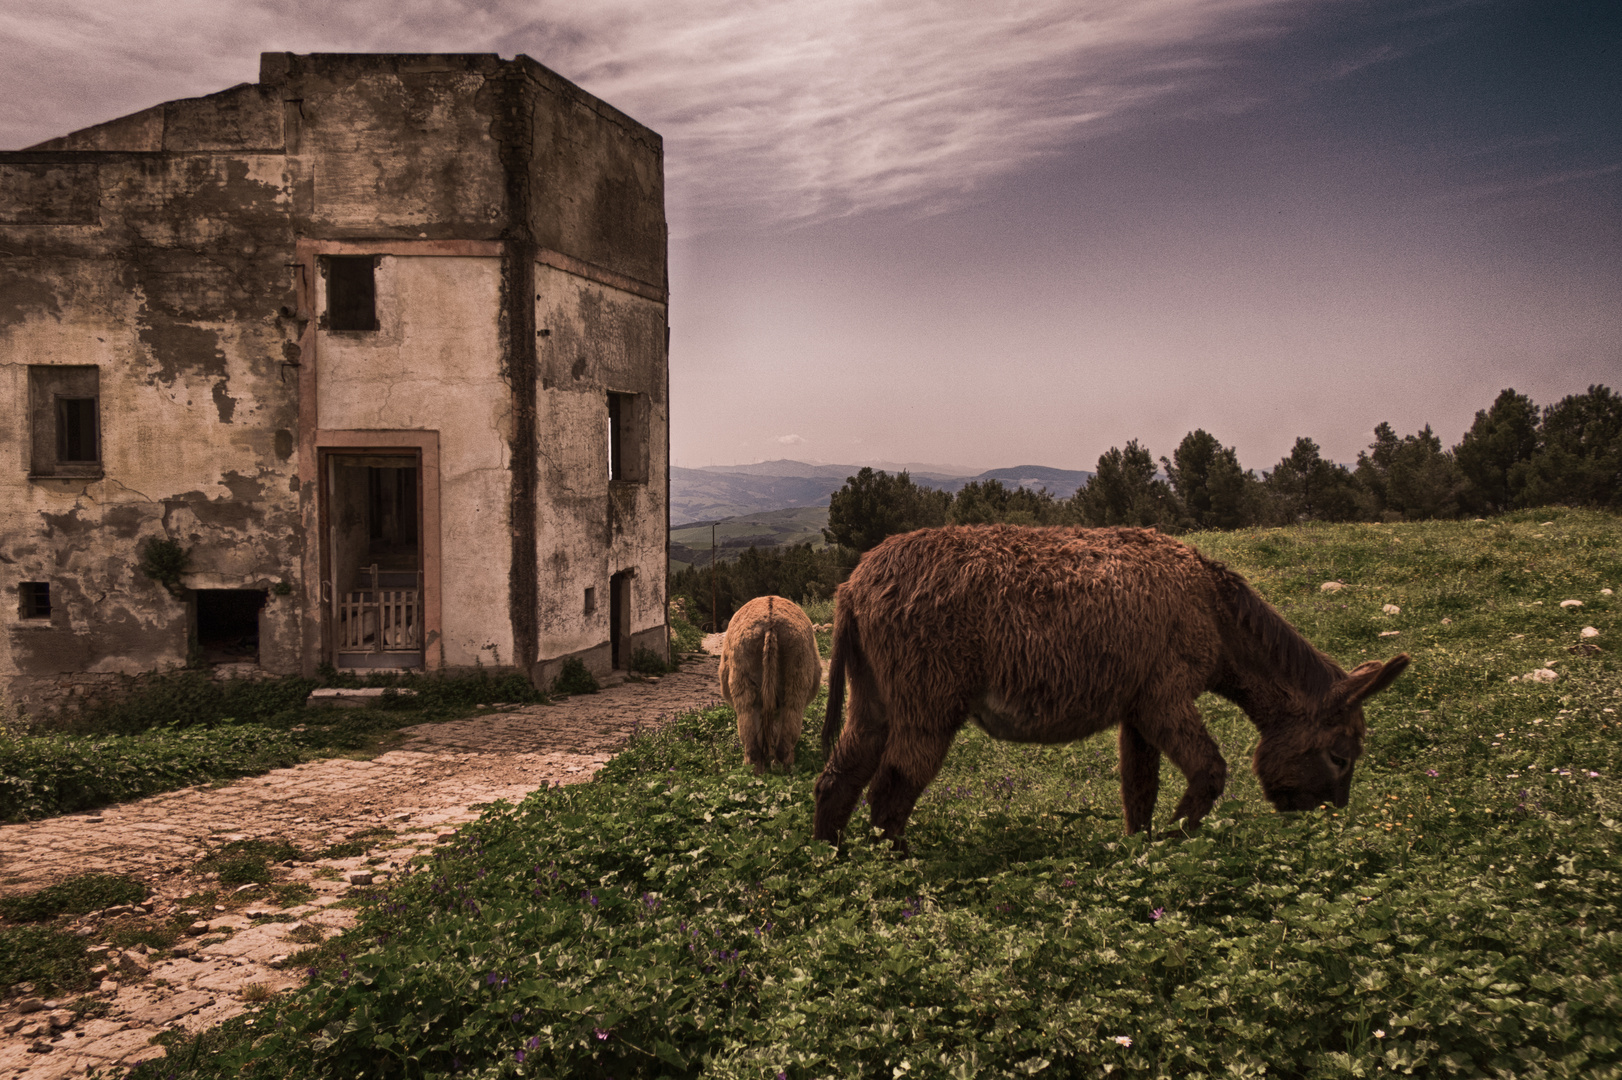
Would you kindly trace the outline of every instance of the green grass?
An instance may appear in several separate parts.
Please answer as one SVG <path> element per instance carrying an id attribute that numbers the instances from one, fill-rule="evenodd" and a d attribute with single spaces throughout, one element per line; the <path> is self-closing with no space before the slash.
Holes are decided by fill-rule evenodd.
<path id="1" fill-rule="evenodd" d="M 165 1074 L 332 1077 L 1217 1076 L 1617 1077 L 1622 1074 L 1622 785 L 1622 680 L 1612 647 L 1622 624 L 1604 589 L 1622 587 L 1622 530 L 1615 516 L 1547 510 L 1487 522 L 1333 526 L 1191 537 L 1193 543 L 1244 571 L 1312 640 L 1346 665 L 1407 650 L 1414 666 L 1368 709 L 1370 738 L 1348 808 L 1332 813 L 1274 814 L 1245 766 L 1256 732 L 1235 709 L 1208 697 L 1201 709 L 1234 770 L 1227 795 L 1195 836 L 1122 836 L 1112 739 L 1055 747 L 1014 746 L 965 732 L 911 819 L 912 859 L 897 860 L 865 833 L 860 808 L 843 853 L 809 841 L 821 703 L 812 704 L 794 772 L 756 779 L 743 765 L 729 709 L 688 716 L 633 744 L 589 784 L 538 791 L 518 806 L 497 806 L 364 908 L 357 929 L 309 953 L 310 983 L 189 1070 L 166 1062 Z M 1602 653 L 1569 654 L 1583 625 L 1597 626 Z M 1509 680 L 1552 660 L 1563 673 L 1553 684 Z M 1182 785 L 1168 768 L 1163 818 Z"/>
<path id="2" fill-rule="evenodd" d="M 477 715 L 482 704 L 545 702 L 546 696 L 521 676 L 484 671 L 454 676 L 382 674 L 362 678 L 334 675 L 325 681 L 332 685 L 378 685 L 413 689 L 414 695 L 386 695 L 369 708 L 305 709 L 302 703 L 316 681 L 299 679 L 218 682 L 198 671 L 155 677 L 126 702 L 98 707 L 60 724 L 60 730 L 20 735 L 0 731 L 0 821 L 32 820 L 144 797 L 193 785 L 229 781 L 323 757 L 371 755 L 387 747 L 401 727 Z"/>
<path id="3" fill-rule="evenodd" d="M 114 906 L 136 904 L 145 898 L 149 891 L 146 885 L 126 875 L 102 873 L 87 873 L 71 877 L 59 883 L 22 896 L 0 898 L 0 917 L 16 922 L 38 922 L 64 915 L 80 915 Z"/>
<path id="4" fill-rule="evenodd" d="M 50 996 L 59 992 L 83 990 L 92 986 L 91 965 L 81 939 L 57 929 L 40 926 L 0 926 L 0 986 L 9 987 L 20 982 L 32 983 L 35 994 Z"/>

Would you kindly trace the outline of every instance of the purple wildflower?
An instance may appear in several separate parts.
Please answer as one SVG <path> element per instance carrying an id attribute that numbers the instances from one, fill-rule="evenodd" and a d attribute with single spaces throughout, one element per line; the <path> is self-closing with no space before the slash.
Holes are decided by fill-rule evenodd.
<path id="1" fill-rule="evenodd" d="M 528 1045 L 531 1050 L 537 1049 L 540 1044 L 540 1039 L 538 1035 L 532 1037 L 529 1041 Z"/>
<path id="2" fill-rule="evenodd" d="M 606 1041 L 609 1036 L 609 1031 L 601 1028 L 594 1028 L 594 1034 L 599 1041 Z"/>
<path id="3" fill-rule="evenodd" d="M 525 1058 L 525 1050 L 519 1049 L 514 1054 L 516 1062 L 521 1064 Z"/>
<path id="4" fill-rule="evenodd" d="M 1439 776 L 1439 772 L 1434 768 L 1426 770 L 1425 776 L 1434 778 Z"/>
<path id="5" fill-rule="evenodd" d="M 1150 914 L 1151 921 L 1158 921 L 1164 916 L 1164 907 L 1156 907 Z"/>

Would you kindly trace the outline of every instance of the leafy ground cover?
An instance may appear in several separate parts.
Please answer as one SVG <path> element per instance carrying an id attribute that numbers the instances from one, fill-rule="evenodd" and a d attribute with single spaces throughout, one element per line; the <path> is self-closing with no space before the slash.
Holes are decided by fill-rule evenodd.
<path id="1" fill-rule="evenodd" d="M 30 820 L 143 797 L 197 784 L 224 782 L 321 757 L 369 755 L 381 749 L 398 728 L 473 715 L 493 705 L 545 702 L 548 698 L 518 674 L 483 671 L 458 676 L 375 674 L 364 679 L 332 672 L 324 684 L 391 687 L 412 693 L 386 694 L 368 709 L 305 709 L 305 697 L 321 682 L 298 678 L 217 681 L 206 672 L 188 671 L 155 677 L 133 696 L 64 719 L 52 730 L 29 734 L 0 733 L 0 822 Z"/>
<path id="2" fill-rule="evenodd" d="M 1622 680 L 1611 645 L 1622 629 L 1606 589 L 1622 585 L 1622 533 L 1614 516 L 1548 511 L 1478 523 L 1323 526 L 1191 538 L 1246 573 L 1312 640 L 1346 664 L 1408 650 L 1414 667 L 1368 709 L 1372 732 L 1347 809 L 1273 814 L 1244 765 L 1255 731 L 1235 709 L 1208 698 L 1201 708 L 1234 768 L 1228 795 L 1197 834 L 1122 837 L 1112 744 L 1012 747 L 966 731 L 912 819 L 913 858 L 898 861 L 856 827 L 842 852 L 809 841 L 821 702 L 813 703 L 794 772 L 757 778 L 744 767 L 728 709 L 690 715 L 633 744 L 588 785 L 540 790 L 517 806 L 498 805 L 363 910 L 358 928 L 313 956 L 306 988 L 138 1073 L 142 1076 L 370 1077 L 1255 1076 L 1622 1076 L 1622 860 L 1619 856 Z M 1554 682 L 1521 678 L 1553 661 Z"/>

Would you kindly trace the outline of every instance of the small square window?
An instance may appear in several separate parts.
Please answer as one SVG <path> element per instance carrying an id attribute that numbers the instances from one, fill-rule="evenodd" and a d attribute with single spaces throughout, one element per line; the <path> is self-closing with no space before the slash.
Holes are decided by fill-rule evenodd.
<path id="1" fill-rule="evenodd" d="M 19 614 L 22 619 L 49 619 L 51 612 L 50 589 L 48 582 L 21 582 L 19 586 Z"/>
<path id="2" fill-rule="evenodd" d="M 331 256 L 326 259 L 326 283 L 327 299 L 326 328 L 331 331 L 375 331 L 379 328 L 376 310 L 375 258 L 371 256 Z"/>
<path id="3" fill-rule="evenodd" d="M 99 414 L 99 370 L 96 366 L 62 365 L 30 365 L 29 370 L 29 408 L 31 431 L 30 474 L 37 477 L 75 477 L 98 476 L 102 474 Z"/>

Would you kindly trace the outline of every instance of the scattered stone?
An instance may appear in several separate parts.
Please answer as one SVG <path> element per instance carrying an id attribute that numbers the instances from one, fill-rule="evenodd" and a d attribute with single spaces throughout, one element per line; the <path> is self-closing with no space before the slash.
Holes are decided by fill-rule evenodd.
<path id="1" fill-rule="evenodd" d="M 1582 601 L 1573 599 L 1568 599 L 1560 602 L 1560 606 L 1563 608 L 1578 608 L 1583 606 Z"/>
<path id="2" fill-rule="evenodd" d="M 187 932 L 196 935 L 204 934 L 209 928 L 209 924 L 204 921 L 195 921 L 187 928 Z"/>
<path id="3" fill-rule="evenodd" d="M 38 1054 L 49 1054 L 53 1049 L 52 1044 L 44 1039 L 37 1039 L 29 1045 L 29 1052 Z M 25 1032 L 23 1037 L 32 1037 Z"/>
<path id="4" fill-rule="evenodd" d="M 1556 681 L 1559 677 L 1558 673 L 1548 668 L 1543 668 L 1532 671 L 1521 677 L 1524 681 L 1541 682 L 1551 682 Z"/>
<path id="5" fill-rule="evenodd" d="M 115 905 L 105 909 L 103 914 L 108 917 L 114 917 L 132 913 L 135 908 L 131 905 Z"/>
<path id="6" fill-rule="evenodd" d="M 98 991 L 103 994 L 109 995 L 116 994 L 119 988 L 119 983 L 111 979 L 103 979 L 98 987 Z"/>
<path id="7" fill-rule="evenodd" d="M 288 955 L 277 955 L 269 958 L 267 962 L 268 966 L 274 969 L 282 969 L 288 960 Z"/>
<path id="8" fill-rule="evenodd" d="M 1395 630 L 1382 632 L 1377 636 L 1382 638 L 1398 636 L 1400 632 Z"/>
<path id="9" fill-rule="evenodd" d="M 255 882 L 251 882 L 241 886 L 234 890 L 233 895 L 237 895 L 250 890 L 260 888 L 260 884 Z M 216 910 L 224 910 L 220 907 L 216 907 Z"/>
<path id="10" fill-rule="evenodd" d="M 11 1019 L 0 1026 L 0 1033 L 8 1035 L 16 1034 L 28 1021 L 24 1018 L 19 1016 Z"/>
<path id="11" fill-rule="evenodd" d="M 1451 625 L 1452 621 L 1451 618 L 1445 617 L 1441 621 L 1442 625 Z"/>
<path id="12" fill-rule="evenodd" d="M 124 973 L 138 977 L 143 977 L 150 974 L 152 965 L 148 959 L 140 953 L 133 950 L 128 950 L 121 954 L 119 962 L 120 968 Z"/>
<path id="13" fill-rule="evenodd" d="M 1326 581 L 1320 585 L 1320 592 L 1333 593 L 1338 592 L 1346 588 L 1346 584 L 1339 581 Z"/>
<path id="14" fill-rule="evenodd" d="M 54 1029 L 63 1029 L 71 1027 L 74 1022 L 74 1015 L 70 1010 L 60 1009 L 47 1014 L 46 1022 Z"/>
<path id="15" fill-rule="evenodd" d="M 1600 590 L 1600 595 L 1608 597 L 1613 595 L 1613 590 L 1609 588 L 1605 588 Z"/>
<path id="16" fill-rule="evenodd" d="M 1600 636 L 1599 630 L 1592 626 L 1586 626 L 1579 631 L 1582 638 L 1592 638 Z"/>
<path id="17" fill-rule="evenodd" d="M 350 884 L 364 886 L 372 884 L 373 876 L 371 872 L 367 871 L 352 871 L 349 875 L 349 880 Z"/>
<path id="18" fill-rule="evenodd" d="M 185 958 L 191 956 L 196 951 L 196 947 L 195 943 L 189 942 L 178 942 L 171 949 L 172 955 L 181 958 Z"/>
<path id="19" fill-rule="evenodd" d="M 225 906 L 221 905 L 213 905 L 213 911 L 222 913 L 227 910 Z"/>
<path id="20" fill-rule="evenodd" d="M 17 1005 L 18 1012 L 25 1015 L 44 1010 L 46 1006 L 43 1000 L 36 997 L 24 997 Z"/>
<path id="21" fill-rule="evenodd" d="M 1400 614 L 1401 610 L 1399 606 L 1391 603 L 1388 603 L 1382 606 L 1382 613 L 1389 615 L 1395 615 Z"/>
<path id="22" fill-rule="evenodd" d="M 1585 643 L 1579 643 L 1568 647 L 1567 651 L 1577 655 L 1587 656 L 1599 654 L 1602 650 L 1596 645 Z"/>

